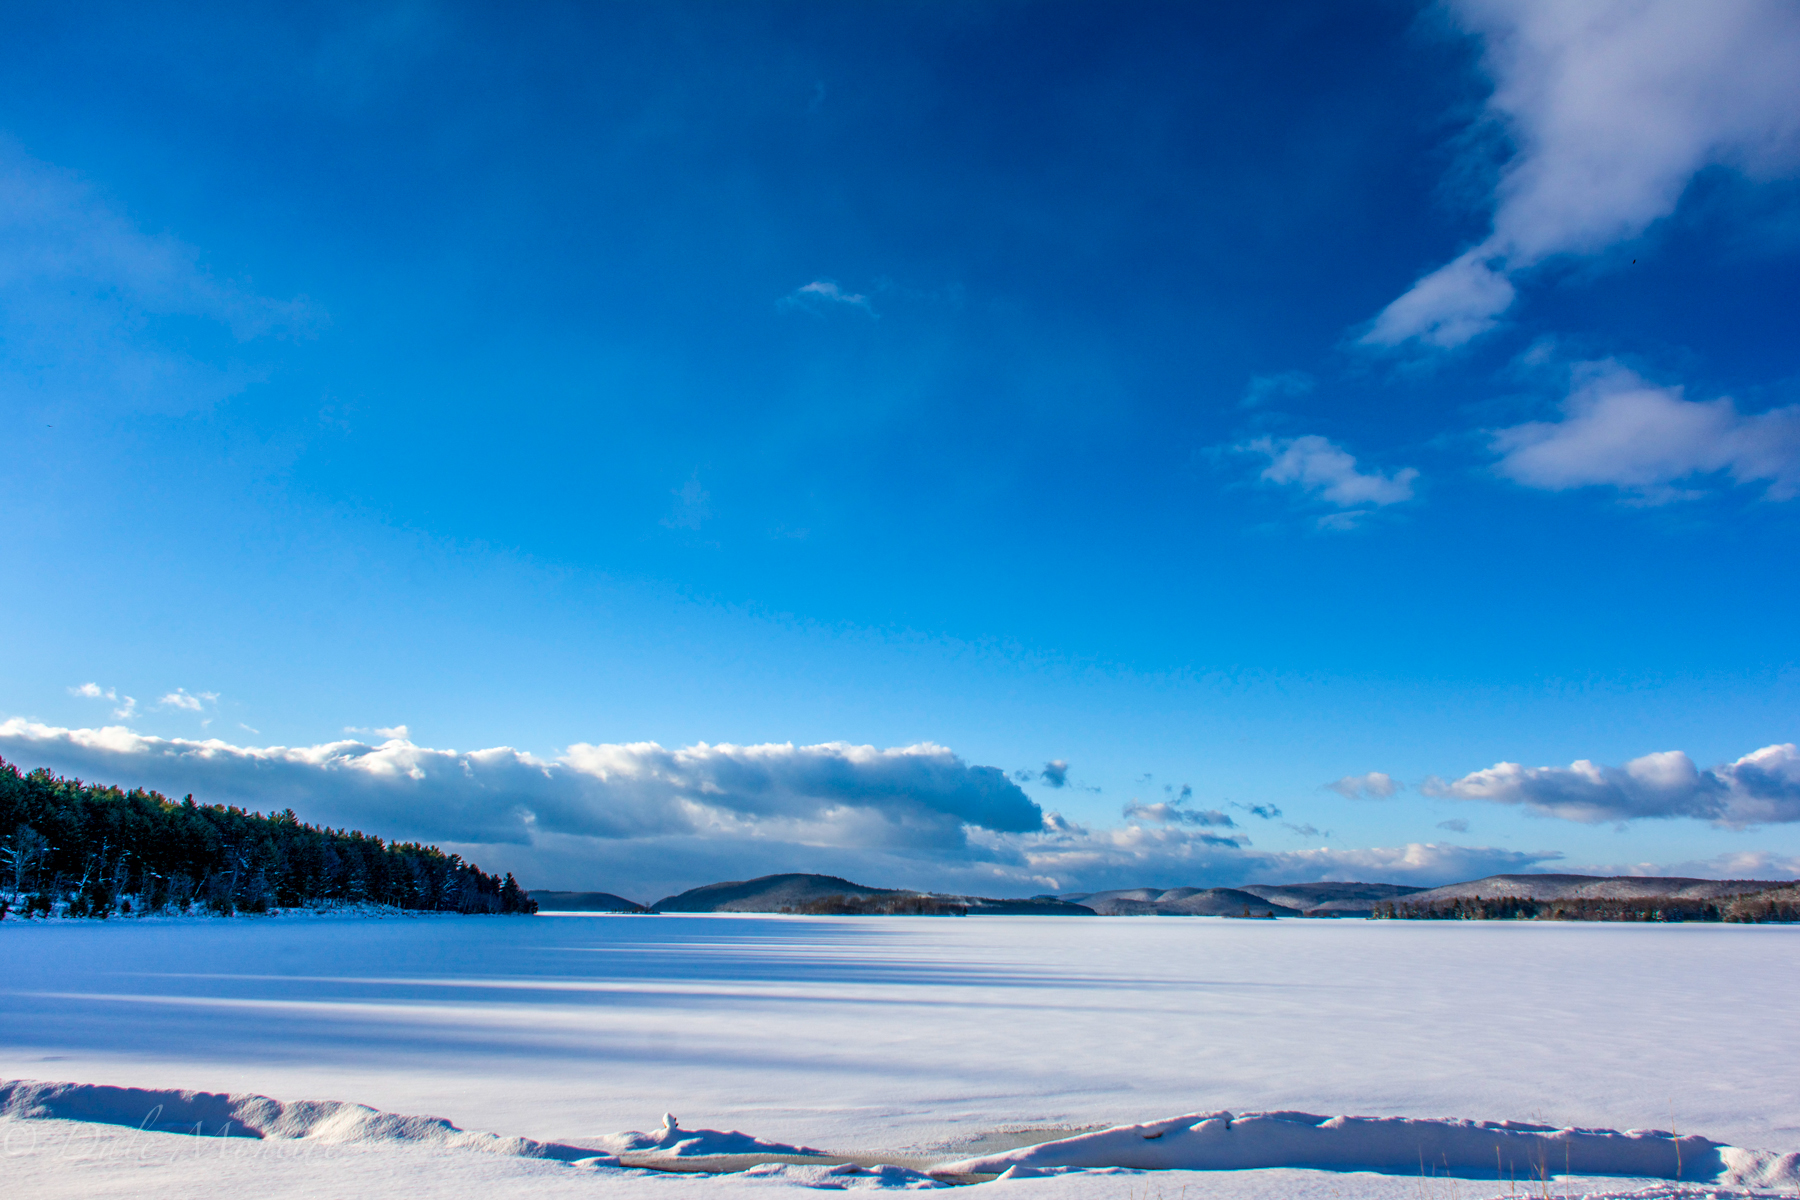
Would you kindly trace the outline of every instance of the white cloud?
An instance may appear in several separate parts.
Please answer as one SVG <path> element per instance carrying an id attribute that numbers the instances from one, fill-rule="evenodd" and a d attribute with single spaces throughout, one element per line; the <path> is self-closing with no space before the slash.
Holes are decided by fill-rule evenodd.
<path id="1" fill-rule="evenodd" d="M 1161 825 L 1174 824 L 1201 827 L 1235 827 L 1236 823 L 1230 816 L 1217 809 L 1202 810 L 1182 808 L 1178 802 L 1159 802 L 1151 804 L 1144 804 L 1134 799 L 1123 807 L 1123 815 L 1129 821 L 1147 821 Z M 1241 844 L 1238 839 L 1229 839 L 1235 844 Z"/>
<path id="2" fill-rule="evenodd" d="M 119 694 L 115 688 L 102 689 L 97 683 L 90 682 L 68 689 L 71 695 L 84 698 L 109 700 L 119 705 L 112 711 L 117 719 L 128 719 L 136 714 L 136 699 L 126 695 L 121 704 Z"/>
<path id="3" fill-rule="evenodd" d="M 367 733 L 391 740 L 407 741 L 410 737 L 409 727 L 403 724 L 390 727 L 345 727 L 344 733 Z"/>
<path id="4" fill-rule="evenodd" d="M 1572 873 L 1612 876 L 1684 877 L 1718 879 L 1758 879 L 1767 880 L 1800 878 L 1800 855 L 1786 855 L 1763 850 L 1725 852 L 1708 858 L 1671 863 L 1644 862 L 1572 865 L 1564 869 Z"/>
<path id="5" fill-rule="evenodd" d="M 1212 886 L 1252 882 L 1275 883 L 1332 880 L 1414 883 L 1428 886 L 1505 872 L 1524 871 L 1561 858 L 1553 851 L 1531 853 L 1484 847 L 1461 847 L 1430 843 L 1356 849 L 1323 848 L 1284 852 L 1259 851 L 1204 832 L 1181 827 L 1148 828 L 1136 825 L 1094 831 L 1050 814 L 1041 833 L 980 838 L 1016 854 L 1017 869 L 1049 891 L 1138 886 Z"/>
<path id="6" fill-rule="evenodd" d="M 1309 435 L 1291 439 L 1259 438 L 1239 446 L 1241 450 L 1267 456 L 1271 461 L 1259 478 L 1272 483 L 1296 486 L 1344 509 L 1365 505 L 1384 506 L 1412 499 L 1414 481 L 1420 473 L 1415 468 L 1404 468 L 1390 475 L 1360 471 L 1354 456 L 1322 436 Z M 1331 514 L 1341 520 L 1351 514 Z"/>
<path id="7" fill-rule="evenodd" d="M 1486 242 L 1419 280 L 1413 287 L 1383 310 L 1360 340 L 1363 344 L 1392 347 L 1413 339 L 1438 348 L 1456 347 L 1493 328 L 1515 299 L 1515 288 L 1505 275 L 1493 268 L 1494 253 Z"/>
<path id="8" fill-rule="evenodd" d="M 1315 526 L 1322 531 L 1335 532 L 1346 532 L 1360 527 L 1362 520 L 1369 515 L 1372 510 L 1366 509 L 1353 509 L 1344 511 L 1324 514 L 1315 519 Z"/>
<path id="9" fill-rule="evenodd" d="M 943 747 L 927 744 L 885 750 L 848 744 L 662 747 L 653 743 L 572 746 L 559 758 L 543 759 L 506 747 L 466 752 L 431 749 L 393 738 L 377 746 L 350 740 L 305 747 L 238 747 L 216 739 L 201 741 L 147 737 L 121 727 L 64 730 L 15 718 L 0 724 L 0 750 L 9 759 L 54 767 L 92 779 L 113 779 L 265 809 L 294 808 L 313 820 L 380 830 L 390 835 L 476 842 L 526 842 L 538 831 L 602 838 L 639 838 L 674 835 L 848 846 L 931 847 L 955 855 L 966 825 L 1016 833 L 1040 828 L 1040 810 L 996 768 L 971 766 Z"/>
<path id="10" fill-rule="evenodd" d="M 1616 487 L 1650 503 L 1698 495 L 1677 485 L 1723 471 L 1740 485 L 1765 480 L 1770 499 L 1788 499 L 1800 492 L 1800 406 L 1790 406 L 1759 414 L 1741 414 L 1731 399 L 1687 401 L 1680 386 L 1656 386 L 1614 361 L 1579 364 L 1560 421 L 1532 422 L 1495 432 L 1490 445 L 1501 457 L 1495 468 L 1504 476 L 1527 486 L 1556 491 L 1595 485 Z"/>
<path id="11" fill-rule="evenodd" d="M 648 900 L 701 883 L 797 869 L 847 875 L 870 883 L 1011 895 L 1079 888 L 1339 879 L 1439 883 L 1551 862 L 1555 854 L 1435 845 L 1274 853 L 1207 831 L 1222 814 L 1206 812 L 1186 821 L 1174 805 L 1143 806 L 1168 812 L 1172 820 L 1095 830 L 1042 811 L 996 768 L 971 765 L 932 743 L 887 750 L 845 744 L 663 747 L 650 743 L 575 746 L 549 760 L 504 747 L 468 752 L 423 748 L 398 739 L 376 746 L 349 740 L 308 747 L 238 747 L 222 741 L 150 738 L 121 727 L 66 730 L 14 718 L 0 723 L 0 753 L 13 763 L 269 811 L 292 806 L 304 819 L 468 850 L 491 868 L 521 870 L 535 886 L 600 886 Z"/>
<path id="12" fill-rule="evenodd" d="M 1370 772 L 1363 775 L 1345 776 L 1325 787 L 1347 798 L 1381 799 L 1391 797 L 1400 789 L 1400 785 L 1387 774 L 1380 772 Z"/>
<path id="13" fill-rule="evenodd" d="M 816 314 L 832 308 L 847 307 L 860 310 L 872 318 L 879 318 L 868 295 L 843 291 L 836 282 L 825 280 L 815 280 L 796 289 L 780 300 L 780 307 L 787 309 L 798 309 Z"/>
<path id="14" fill-rule="evenodd" d="M 158 702 L 158 707 L 178 709 L 197 713 L 202 712 L 206 703 L 215 702 L 219 694 L 211 692 L 203 692 L 196 695 L 187 693 L 184 688 L 178 688 L 173 692 L 164 695 Z"/>
<path id="15" fill-rule="evenodd" d="M 14 718 L 0 723 L 0 753 L 14 763 L 267 811 L 292 807 L 308 820 L 478 850 L 485 865 L 534 870 L 541 885 L 603 886 L 649 899 L 699 883 L 795 869 L 845 874 L 873 883 L 1007 894 L 1155 884 L 1165 886 L 1346 879 L 1436 884 L 1556 863 L 1558 854 L 1439 844 L 1275 852 L 1212 831 L 1230 818 L 1169 803 L 1131 806 L 1125 826 L 1094 829 L 1042 811 L 997 769 L 969 764 L 942 746 L 736 745 L 577 744 L 550 759 L 503 747 L 467 752 L 420 747 L 398 737 L 375 746 L 352 739 L 307 747 L 240 747 L 222 741 L 152 738 L 121 727 L 67 730 Z M 1433 788 L 1436 794 L 1518 803 L 1583 821 L 1682 813 L 1733 824 L 1800 820 L 1800 754 L 1790 745 L 1771 747 L 1709 772 L 1696 772 L 1683 755 L 1652 755 L 1614 771 L 1584 763 L 1529 771 L 1508 764 Z M 1746 861 L 1726 873 L 1756 873 Z"/>
<path id="16" fill-rule="evenodd" d="M 122 404 L 162 411 L 186 411 L 232 394 L 255 376 L 247 368 L 218 366 L 157 342 L 144 331 L 158 317 L 197 317 L 228 338 L 217 359 L 249 340 L 269 334 L 311 328 L 319 322 L 305 301 L 275 302 L 217 277 L 202 265 L 198 251 L 169 236 L 146 234 L 102 199 L 79 176 L 31 159 L 14 142 L 0 137 L 0 378 L 19 396 L 37 394 L 109 407 Z"/>
<path id="17" fill-rule="evenodd" d="M 1651 223 L 1673 212 L 1690 179 L 1709 166 L 1724 165 L 1759 179 L 1791 174 L 1800 163 L 1800 7 L 1781 0 L 1718 0 L 1700 5 L 1679 0 L 1447 0 L 1444 6 L 1464 29 L 1482 40 L 1484 69 L 1495 83 L 1483 119 L 1515 149 L 1494 187 L 1492 231 L 1482 242 L 1426 276 L 1379 315 L 1361 341 L 1391 348 L 1413 339 L 1438 348 L 1460 345 L 1492 327 L 1515 297 L 1511 276 L 1559 254 L 1591 254 L 1642 233 Z"/>
<path id="18" fill-rule="evenodd" d="M 1648 754 L 1615 768 L 1580 759 L 1567 767 L 1528 767 L 1506 761 L 1451 782 L 1433 778 L 1422 789 L 1428 795 L 1522 806 L 1531 813 L 1585 823 L 1683 817 L 1706 820 L 1720 826 L 1739 828 L 1772 823 L 1800 822 L 1800 752 L 1792 743 L 1767 746 L 1735 761 L 1703 772 L 1680 750 Z"/>

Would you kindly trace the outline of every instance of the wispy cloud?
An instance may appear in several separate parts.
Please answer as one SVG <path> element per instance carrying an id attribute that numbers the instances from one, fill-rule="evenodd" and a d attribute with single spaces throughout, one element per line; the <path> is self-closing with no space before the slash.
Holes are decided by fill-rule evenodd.
<path id="1" fill-rule="evenodd" d="M 1731 828 L 1800 821 L 1800 751 L 1791 743 L 1772 745 L 1710 770 L 1700 770 L 1683 751 L 1665 751 L 1645 755 L 1615 768 L 1580 759 L 1567 767 L 1528 767 L 1506 761 L 1449 782 L 1434 777 L 1421 788 L 1427 795 L 1521 806 L 1530 813 L 1586 823 L 1621 822 L 1644 818 L 1694 818 Z"/>
<path id="2" fill-rule="evenodd" d="M 399 724 L 391 727 L 345 727 L 344 732 L 354 734 L 371 734 L 389 740 L 409 741 L 410 733 L 408 726 L 404 724 Z"/>
<path id="3" fill-rule="evenodd" d="M 1500 457 L 1495 469 L 1502 475 L 1528 487 L 1557 491 L 1590 486 L 1612 486 L 1644 503 L 1660 503 L 1702 495 L 1693 485 L 1711 475 L 1724 474 L 1737 483 L 1765 482 L 1770 499 L 1785 500 L 1800 494 L 1800 405 L 1750 415 L 1740 413 L 1731 398 L 1689 401 L 1680 386 L 1657 386 L 1619 363 L 1609 360 L 1578 364 L 1559 420 L 1531 422 L 1494 432 L 1490 444 Z"/>
<path id="4" fill-rule="evenodd" d="M 1488 847 L 1463 847 L 1432 843 L 1355 849 L 1323 848 L 1286 852 L 1263 851 L 1207 832 L 1180 826 L 1128 825 L 1111 829 L 1090 829 L 1050 814 L 1041 833 L 981 839 L 1004 842 L 1022 861 L 1020 865 L 1047 890 L 1096 889 L 1127 886 L 1212 885 L 1247 882 L 1281 883 L 1326 880 L 1352 880 L 1434 884 L 1539 868 L 1562 857 L 1555 851 L 1524 852 Z"/>
<path id="5" fill-rule="evenodd" d="M 1318 435 L 1308 435 L 1290 439 L 1258 438 L 1236 447 L 1242 451 L 1268 457 L 1270 463 L 1259 475 L 1265 482 L 1296 487 L 1340 508 L 1358 511 L 1329 514 L 1318 521 L 1321 528 L 1338 530 L 1350 528 L 1373 507 L 1396 504 L 1414 498 L 1413 484 L 1420 474 L 1415 468 L 1404 468 L 1390 474 L 1359 469 L 1357 459 L 1344 448 Z"/>
<path id="6" fill-rule="evenodd" d="M 1129 821 L 1148 821 L 1158 824 L 1177 824 L 1205 828 L 1225 828 L 1236 827 L 1236 823 L 1228 814 L 1216 809 L 1200 810 L 1184 808 L 1177 803 L 1165 802 L 1144 804 L 1134 799 L 1123 807 L 1123 816 Z"/>
<path id="7" fill-rule="evenodd" d="M 206 269 L 197 250 L 167 235 L 147 233 L 101 198 L 78 175 L 32 159 L 16 143 L 0 137 L 0 376 L 18 396 L 81 401 L 89 405 L 186 412 L 232 394 L 254 378 L 253 370 L 229 363 L 236 347 L 267 335 L 310 331 L 323 321 L 306 300 L 279 301 L 265 298 Z M 180 346 L 158 342 L 145 328 L 157 317 L 199 318 Z M 208 331 L 227 334 L 227 343 L 204 357 L 195 356 Z"/>
<path id="8" fill-rule="evenodd" d="M 158 700 L 157 707 L 201 713 L 207 704 L 216 702 L 219 697 L 216 692 L 203 692 L 196 694 L 188 694 L 184 688 L 178 688 L 174 691 L 166 694 Z"/>
<path id="9" fill-rule="evenodd" d="M 102 689 L 97 683 L 89 682 L 68 689 L 71 695 L 92 699 L 104 699 L 119 706 L 112 711 L 116 719 L 128 719 L 136 715 L 136 700 L 128 695 L 121 697 L 115 688 Z"/>
<path id="10" fill-rule="evenodd" d="M 878 319 L 879 315 L 873 308 L 870 297 L 864 294 L 844 291 L 835 281 L 815 280 L 794 290 L 779 301 L 779 306 L 785 309 L 796 309 L 818 315 L 830 310 L 847 308 L 858 310 L 873 319 Z"/>
<path id="11" fill-rule="evenodd" d="M 1571 864 L 1565 869 L 1575 873 L 1608 876 L 1645 876 L 1738 879 L 1782 880 L 1800 878 L 1800 856 L 1767 850 L 1744 850 L 1726 852 L 1704 858 L 1673 862 L 1624 862 Z"/>
<path id="12" fill-rule="evenodd" d="M 681 487 L 671 490 L 676 499 L 673 511 L 660 522 L 666 527 L 693 530 L 698 530 L 712 515 L 710 504 L 711 496 L 702 485 L 697 474 L 688 479 Z"/>
<path id="13" fill-rule="evenodd" d="M 1453 818 L 1438 823 L 1436 827 L 1446 831 L 1458 833 L 1467 833 L 1470 828 L 1470 822 L 1462 818 Z"/>
<path id="14" fill-rule="evenodd" d="M 1491 231 L 1481 242 L 1429 274 L 1380 313 L 1360 340 L 1370 346 L 1395 347 L 1412 341 L 1435 349 L 1459 346 L 1493 328 L 1514 302 L 1514 277 L 1556 255 L 1591 254 L 1643 233 L 1651 223 L 1673 212 L 1689 181 L 1702 169 L 1719 164 L 1761 178 L 1792 174 L 1800 159 L 1800 8 L 1784 3 L 1684 4 L 1613 0 L 1576 4 L 1555 0 L 1450 0 L 1444 5 L 1464 29 L 1482 40 L 1484 67 L 1495 84 L 1483 117 L 1487 130 L 1516 149 L 1487 199 L 1494 209 Z"/>
<path id="15" fill-rule="evenodd" d="M 1384 799 L 1393 796 L 1401 786 L 1387 774 L 1382 772 L 1369 772 L 1362 775 L 1345 776 L 1334 782 L 1323 786 L 1347 798 Z"/>
<path id="16" fill-rule="evenodd" d="M 1314 377 L 1303 371 L 1288 371 L 1271 374 L 1253 376 L 1247 386 L 1238 406 L 1245 409 L 1261 407 L 1273 400 L 1304 395 L 1312 391 L 1316 384 Z"/>

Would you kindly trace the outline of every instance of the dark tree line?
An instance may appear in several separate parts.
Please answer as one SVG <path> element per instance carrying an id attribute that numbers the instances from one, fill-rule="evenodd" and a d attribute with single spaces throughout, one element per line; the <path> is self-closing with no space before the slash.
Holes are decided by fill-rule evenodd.
<path id="1" fill-rule="evenodd" d="M 967 916 L 969 906 L 954 900 L 928 895 L 875 895 L 869 896 L 836 894 L 822 897 L 796 905 L 784 907 L 781 912 L 792 914 L 817 915 L 934 915 Z"/>
<path id="2" fill-rule="evenodd" d="M 379 837 L 303 824 L 291 810 L 265 815 L 230 806 L 197 804 L 191 795 L 179 803 L 152 791 L 91 784 L 38 770 L 25 773 L 0 758 L 0 917 L 12 908 L 24 915 L 98 917 L 168 910 L 260 913 L 327 902 L 369 903 L 409 910 L 469 913 L 532 913 L 538 908 L 509 873 L 503 879 L 429 845 L 385 842 Z"/>
<path id="3" fill-rule="evenodd" d="M 1661 897 L 1649 898 L 1599 898 L 1538 900 L 1520 897 L 1461 897 L 1425 903 L 1390 902 L 1376 907 L 1375 916 L 1390 919 L 1438 920 L 1568 920 L 1638 922 L 1714 922 L 1755 923 L 1800 921 L 1800 887 L 1786 886 L 1733 896 L 1710 899 Z"/>

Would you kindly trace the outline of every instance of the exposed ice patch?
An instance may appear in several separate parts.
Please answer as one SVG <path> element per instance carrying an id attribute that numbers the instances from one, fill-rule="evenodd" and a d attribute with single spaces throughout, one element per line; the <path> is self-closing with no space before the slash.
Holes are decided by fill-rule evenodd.
<path id="1" fill-rule="evenodd" d="M 1445 1119 L 1327 1117 L 1297 1112 L 1233 1113 L 1196 1113 L 1146 1124 L 1127 1125 L 942 1165 L 941 1170 L 971 1174 L 1060 1167 L 1207 1170 L 1236 1170 L 1279 1167 L 1544 1180 L 1561 1175 L 1616 1176 L 1707 1182 L 1738 1187 L 1792 1187 L 1800 1185 L 1800 1154 L 1757 1151 L 1723 1145 L 1695 1135 L 1678 1136 L 1666 1131 L 1589 1129 Z"/>

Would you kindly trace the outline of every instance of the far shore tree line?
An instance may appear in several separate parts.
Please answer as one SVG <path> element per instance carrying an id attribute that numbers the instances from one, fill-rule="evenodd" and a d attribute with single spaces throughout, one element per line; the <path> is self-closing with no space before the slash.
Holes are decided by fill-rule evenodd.
<path id="1" fill-rule="evenodd" d="M 266 815 L 231 806 L 197 804 L 191 795 L 177 802 L 156 792 L 87 783 L 39 769 L 26 773 L 0 760 L 0 916 L 102 918 L 166 912 L 267 913 L 278 909 L 343 905 L 377 905 L 412 911 L 468 913 L 533 913 L 538 908 L 509 873 L 502 879 L 432 845 L 384 842 L 380 837 L 302 823 L 291 810 Z"/>
<path id="2" fill-rule="evenodd" d="M 1377 906 L 1373 916 L 1386 919 L 1431 920 L 1551 920 L 1633 922 L 1702 922 L 1763 923 L 1800 921 L 1800 885 L 1790 884 L 1734 896 L 1713 898 L 1609 898 L 1535 899 L 1520 897 L 1459 897 L 1422 903 L 1388 902 Z"/>

